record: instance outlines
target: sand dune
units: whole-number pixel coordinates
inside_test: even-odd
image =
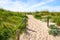
[[[49,30],[47,26],[47,23],[45,22],[43,22],[34,18],[32,15],[28,15],[29,20],[28,18],[28,24],[27,28],[29,28],[25,31],[27,32],[25,33],[20,36],[20,40],[60,40],[60,37],[55,37],[51,35],[48,34],[48,30]]]

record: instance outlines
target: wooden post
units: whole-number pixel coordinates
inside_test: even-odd
[[[16,40],[20,40],[20,35],[19,30],[20,29],[16,30]]]
[[[49,27],[49,16],[47,16],[47,27]]]

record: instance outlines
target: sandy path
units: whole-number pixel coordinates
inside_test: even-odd
[[[28,15],[28,19],[29,17],[28,22],[28,26],[26,27],[30,30],[26,30],[26,34],[25,32],[22,36],[21,34],[20,40],[60,40],[60,37],[54,37],[48,34],[48,30],[49,30],[47,26],[47,23],[45,22],[43,22],[34,18],[32,15]]]

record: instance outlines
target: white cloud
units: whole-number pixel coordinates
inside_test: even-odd
[[[44,10],[55,11],[59,12],[60,10],[60,6],[45,6],[40,8],[42,9],[40,10]]]
[[[44,5],[53,1],[54,0],[48,0],[45,2],[41,2],[30,7],[31,8],[32,8]]]
[[[27,8],[27,11],[35,11],[39,9],[39,7],[40,7],[44,5],[53,1],[55,0],[42,0],[42,2],[38,3]]]
[[[42,6],[55,0],[48,0],[45,2],[41,2],[30,7],[27,9],[31,9]]]
[[[8,4],[8,0],[3,1],[5,0],[0,0],[0,7],[4,6],[4,5]]]
[[[18,0],[17,0],[13,2],[13,1],[10,0],[0,0],[0,7],[4,8],[4,9],[12,10],[12,11],[36,11],[36,10],[44,10],[47,9],[51,11],[52,10],[53,11],[53,10],[59,11],[60,8],[60,6],[58,7],[45,6],[46,4],[53,2],[54,0],[43,0],[40,3],[36,3],[35,5],[33,1],[36,1],[36,0],[29,0],[27,3],[25,3]],[[51,10],[50,9],[51,9]]]
[[[0,0],[0,7],[6,9],[14,11],[24,11],[24,10],[27,5],[21,2],[16,0],[17,1],[12,2],[14,1],[8,0]]]

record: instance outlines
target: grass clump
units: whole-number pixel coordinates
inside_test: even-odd
[[[53,18],[53,22],[55,22],[59,27],[60,25],[60,16],[56,16]]]
[[[49,25],[51,26],[47,27],[51,29],[47,32],[51,35],[56,36],[60,35],[60,28],[56,28],[58,27],[54,25]]]

